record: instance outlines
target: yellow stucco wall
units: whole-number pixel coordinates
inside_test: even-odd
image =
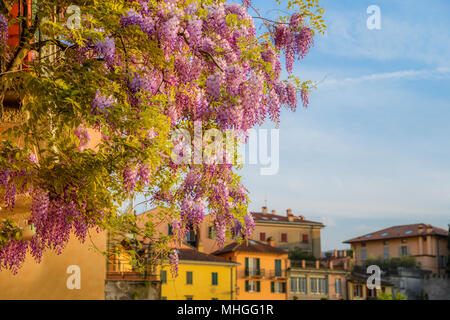
[[[214,298],[220,300],[231,300],[233,291],[233,299],[235,299],[235,292],[236,278],[235,267],[232,265],[227,265],[204,262],[197,262],[179,261],[178,277],[174,278],[170,271],[170,267],[166,265],[161,268],[167,272],[167,283],[161,285],[161,297],[164,297],[168,300],[186,300],[189,296],[194,300],[210,300]],[[218,285],[212,285],[212,272],[218,273]],[[187,271],[193,272],[193,279],[192,284],[187,284]]]
[[[0,300],[20,299],[27,300],[34,300],[38,299],[47,300],[51,299],[66,300],[76,300],[80,299],[97,300],[104,300],[104,286],[106,270],[106,264],[104,256],[97,252],[91,249],[92,245],[88,237],[83,245],[73,236],[59,257],[56,253],[47,251],[43,256],[41,264],[37,264],[29,254],[22,268],[16,276],[7,270],[0,271]],[[81,285],[80,289],[69,290],[67,287],[67,280],[72,275],[67,273],[67,268],[72,265],[80,266],[80,275]],[[106,250],[106,232],[98,233],[92,229],[90,232],[94,245],[101,250]]]

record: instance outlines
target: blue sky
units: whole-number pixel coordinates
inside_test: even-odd
[[[322,234],[322,250],[345,248],[344,240],[393,225],[423,222],[446,228],[450,220],[450,67],[450,3],[446,0],[427,2],[413,0],[397,1],[375,1],[320,0],[320,5],[326,9],[325,18],[328,30],[325,36],[316,36],[314,47],[305,59],[295,64],[294,73],[305,80],[320,81],[318,89],[312,92],[309,109],[298,109],[296,113],[283,110],[280,128],[280,171],[275,176],[260,176],[258,166],[247,165],[241,173],[250,192],[251,210],[260,210],[267,195],[269,211],[273,209],[284,215],[287,208],[310,219],[322,221],[327,225]],[[381,30],[368,30],[366,24],[369,15],[365,12],[369,5],[378,5],[381,10]],[[275,2],[253,0],[254,5],[273,18]]]

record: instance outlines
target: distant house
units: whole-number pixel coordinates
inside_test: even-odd
[[[368,274],[360,274],[353,272],[349,277],[347,284],[348,290],[348,300],[374,300],[382,293],[393,296],[393,284],[387,281],[382,278],[380,280],[380,286],[378,290],[376,288],[370,289],[367,286]]]
[[[236,300],[236,268],[238,264],[221,257],[200,252],[192,248],[185,247],[178,250],[179,259],[178,272],[178,277],[173,277],[168,264],[163,264],[160,268],[161,292],[161,298],[167,300]]]
[[[419,224],[403,225],[391,227],[351,239],[343,242],[350,244],[355,253],[355,263],[362,266],[368,258],[382,258],[387,259],[397,257],[408,256],[415,257],[420,268],[424,270],[428,270],[434,273],[440,274],[445,272],[449,251],[447,247],[448,237],[448,231],[428,224],[420,223]]]
[[[294,300],[314,300],[325,299],[334,300],[347,298],[347,278],[349,274],[348,261],[344,261],[335,265],[333,260],[321,261],[303,261],[291,261],[291,266],[288,272],[289,278],[289,299]]]
[[[297,247],[303,251],[320,259],[321,247],[321,230],[325,226],[320,222],[306,220],[304,216],[294,216],[291,209],[288,209],[285,216],[277,215],[274,209],[269,215],[267,207],[263,207],[261,212],[252,212],[255,223],[255,230],[252,235],[251,239],[264,242],[271,237],[275,242],[275,246],[287,250]]]
[[[321,231],[324,226],[321,222],[307,220],[302,216],[294,216],[292,210],[288,209],[285,216],[277,215],[274,209],[269,215],[265,206],[261,212],[251,212],[255,222],[255,229],[250,239],[264,243],[270,238],[274,240],[275,246],[286,251],[298,247],[304,252],[320,259],[321,247]],[[189,231],[184,242],[202,252],[208,253],[212,253],[220,249],[217,240],[213,214],[208,214],[204,219],[202,223],[194,230]],[[172,228],[169,222],[158,223],[158,231],[167,235],[172,235]],[[153,209],[140,215],[141,219],[146,216],[155,216],[160,209]],[[224,244],[229,244],[237,240],[229,237]]]
[[[274,246],[274,241],[269,240],[269,244],[264,243],[252,240],[245,240],[241,243],[234,242],[213,253],[230,261],[236,262],[240,264],[237,268],[237,278],[238,290],[236,296],[237,300],[286,300],[288,296],[287,278],[288,280],[287,270],[289,267],[288,252]]]

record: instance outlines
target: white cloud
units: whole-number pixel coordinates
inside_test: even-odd
[[[392,72],[378,73],[371,74],[358,77],[349,77],[341,79],[325,79],[319,86],[322,84],[325,85],[342,85],[359,83],[369,81],[391,80],[394,79],[439,79],[448,78],[450,75],[450,68],[442,67],[436,69],[424,70],[405,70]]]

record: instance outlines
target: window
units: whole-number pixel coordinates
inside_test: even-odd
[[[186,274],[186,284],[191,285],[193,284],[193,272],[189,271],[187,271]]]
[[[446,256],[442,255],[440,256],[439,257],[439,268],[445,268],[447,264],[446,261]]]
[[[376,288],[372,289],[368,289],[367,287],[367,297],[370,298],[376,298],[377,296],[377,292]]]
[[[286,233],[282,233],[281,236],[281,242],[287,242],[287,234]]]
[[[250,258],[246,257],[245,260],[245,272],[246,276],[259,276],[260,274],[260,259],[258,258]]]
[[[186,300],[193,300],[193,296],[186,296]]]
[[[161,270],[160,276],[161,284],[166,284],[167,282],[167,271],[165,270]]]
[[[290,291],[293,292],[299,292],[298,283],[298,279],[300,278],[293,277],[291,278],[290,279]]]
[[[260,241],[266,241],[266,234],[262,232],[260,234]]]
[[[282,263],[280,259],[276,259],[275,262],[275,276],[277,277],[281,277],[282,275]]]
[[[402,243],[406,243],[408,241],[406,239],[402,239],[401,242]]]
[[[362,249],[361,252],[361,260],[364,261],[367,259],[367,249]]]
[[[274,293],[285,293],[286,291],[286,283],[284,282],[271,282],[271,292]]]
[[[290,291],[293,292],[298,293],[302,293],[306,294],[306,277],[294,277],[290,278]]]
[[[299,280],[299,292],[301,293],[305,293],[306,295],[307,291],[307,288],[306,277],[300,277]]]
[[[319,284],[319,293],[322,294],[326,294],[328,292],[327,287],[327,279],[323,278],[321,278],[321,280],[320,278],[318,282]]]
[[[343,295],[342,294],[342,279],[338,278],[336,278],[335,281],[335,294],[339,296]]]
[[[362,242],[361,245],[362,247],[366,247],[366,243],[364,242]]]
[[[248,280],[246,280],[245,283],[245,291],[248,292],[260,292],[260,281]]]
[[[389,241],[388,240],[384,240],[383,244],[385,245],[389,245]]]
[[[409,246],[402,246],[400,247],[399,248],[399,256],[409,256]]]
[[[383,250],[383,255],[384,259],[389,259],[390,257],[390,248],[388,247],[384,247]]]
[[[318,279],[314,278],[310,278],[310,287],[311,293],[317,293],[318,289]]]
[[[327,292],[327,280],[324,278],[311,278],[310,281],[311,289],[311,293],[320,294],[326,294]]]
[[[209,239],[216,239],[216,231],[215,227],[212,226],[208,228],[208,235]]]
[[[353,295],[356,297],[362,297],[362,285],[354,285],[353,288],[354,290]]]
[[[302,242],[305,243],[309,243],[309,238],[308,234],[303,234],[302,237]]]
[[[186,242],[190,245],[195,247],[196,246],[197,238],[195,232],[190,227],[190,229],[186,236]]]
[[[168,227],[168,234],[169,236],[173,235],[173,228],[171,224],[169,224]]]
[[[212,285],[218,285],[218,273],[216,272],[212,272]]]

